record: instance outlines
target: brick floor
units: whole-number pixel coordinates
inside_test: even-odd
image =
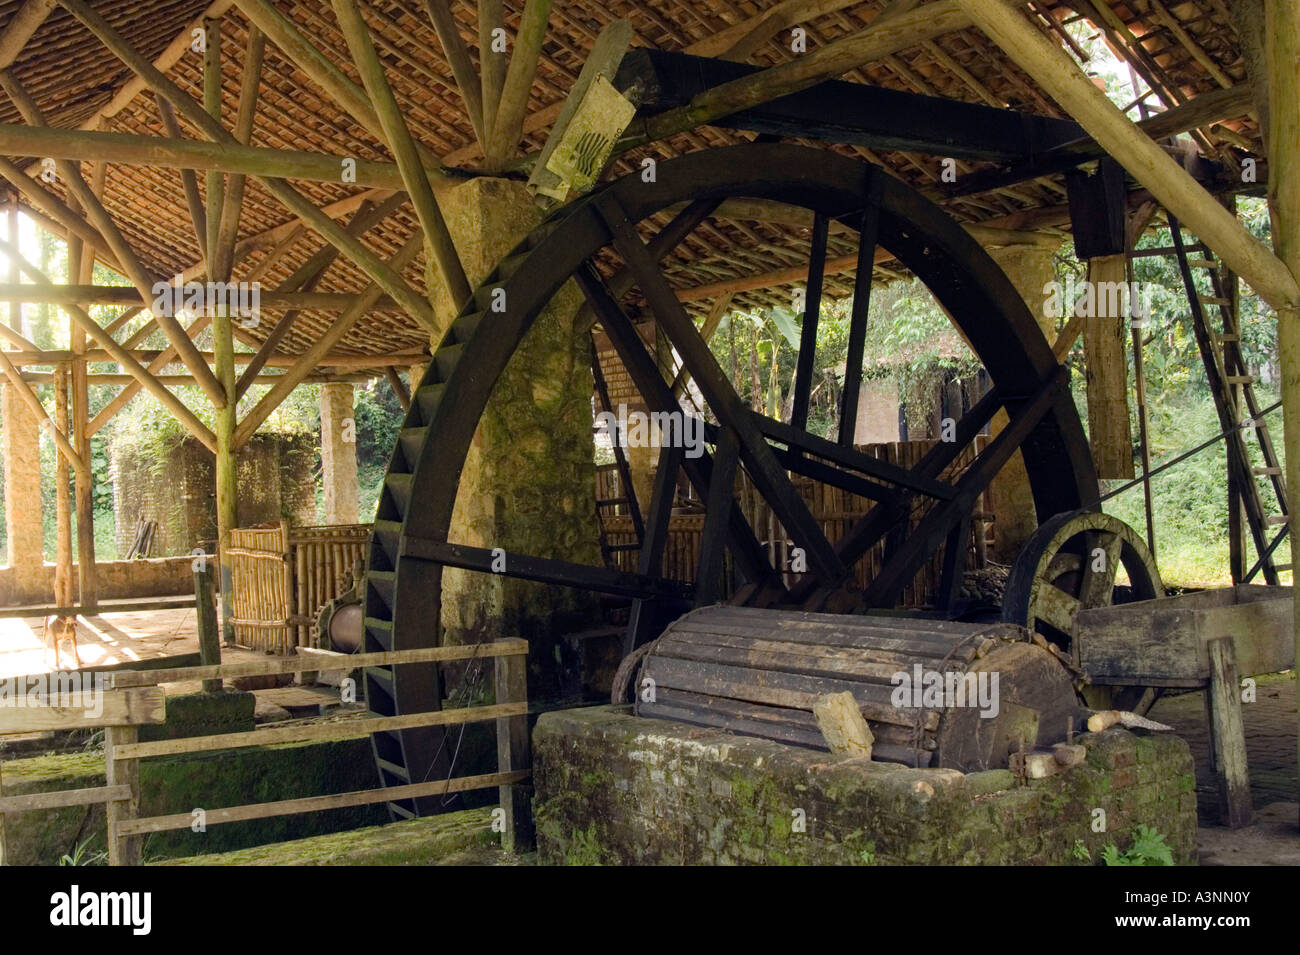
[[[1297,718],[1296,685],[1293,673],[1257,677],[1257,701],[1243,705],[1252,793],[1259,820],[1255,826],[1233,833],[1218,826],[1217,787],[1209,765],[1209,745],[1203,692],[1198,692],[1160,699],[1149,714],[1154,719],[1172,725],[1177,733],[1188,741],[1196,762],[1198,814],[1201,828],[1202,864],[1265,863],[1300,864],[1300,830],[1297,826]]]

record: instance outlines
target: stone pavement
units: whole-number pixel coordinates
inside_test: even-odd
[[[1209,766],[1209,744],[1203,692],[1188,693],[1159,700],[1150,713],[1151,718],[1171,725],[1188,743],[1196,762],[1197,796],[1202,864],[1230,864],[1247,863],[1300,864],[1300,830],[1297,826],[1297,713],[1295,677],[1293,673],[1257,677],[1257,701],[1243,705],[1253,800],[1258,817],[1256,825],[1235,832],[1218,827],[1217,786]]]

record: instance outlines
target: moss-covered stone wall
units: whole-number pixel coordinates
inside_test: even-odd
[[[288,744],[143,760],[141,770],[142,815],[158,815],[368,789],[377,785],[369,740],[365,736],[338,741]],[[274,842],[386,823],[387,811],[381,804],[260,820],[209,826],[205,832],[185,831],[151,834],[144,844],[145,861],[227,851]],[[53,865],[83,843],[90,852],[106,848],[103,804],[9,815],[5,821],[9,863],[17,865]],[[101,786],[105,784],[102,750],[5,761],[1,770],[6,796]]]
[[[1023,783],[1005,769],[967,774],[945,769],[915,769],[878,761],[839,758],[819,752],[677,723],[636,718],[627,707],[598,707],[542,714],[534,731],[535,813],[540,862],[564,864],[1086,864],[1099,862],[1107,845],[1127,850],[1140,823],[1162,833],[1178,865],[1195,862],[1196,816],[1192,757],[1185,742],[1171,735],[1136,736],[1122,729],[1078,737],[1087,750],[1087,761],[1045,779]]]

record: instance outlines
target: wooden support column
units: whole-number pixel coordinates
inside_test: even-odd
[[[354,408],[354,387],[350,382],[320,385],[321,448],[325,519],[327,524],[353,524],[358,522],[358,486]]]
[[[27,596],[40,580],[43,567],[42,499],[41,490],[39,417],[21,395],[22,382],[8,381],[2,385],[5,503],[5,515],[8,549],[8,565],[14,569],[16,590]],[[16,332],[22,333],[21,303],[11,301],[8,305],[8,326]],[[7,211],[8,235],[16,240],[19,220],[17,207],[11,204]],[[10,258],[9,278],[15,282],[19,275],[17,262]]]
[[[1250,824],[1254,816],[1250,786],[1245,735],[1240,695],[1239,675],[1236,663],[1233,638],[1228,637],[1209,639],[1207,648],[1210,670],[1209,701],[1210,737],[1215,773],[1218,784],[1220,822],[1228,828],[1240,828]]]
[[[87,349],[86,331],[69,316],[68,323],[69,340],[74,356],[71,380],[71,434],[77,451],[88,467],[75,473],[74,487],[77,539],[78,602],[84,607],[93,609],[97,604],[97,577],[94,528],[94,472],[90,465],[92,454],[90,444],[89,417],[88,364],[84,356]],[[70,281],[89,283],[93,278],[94,254],[79,238],[68,236],[68,276]],[[99,161],[92,174],[91,189],[96,195],[102,197],[106,181],[107,165]]]
[[[1270,166],[1289,173],[1270,177],[1269,196],[1274,248],[1287,269],[1300,282],[1300,178],[1295,171],[1300,168],[1300,5],[1288,0],[1265,0],[1264,34],[1268,97],[1266,113],[1269,118]],[[1294,301],[1278,310],[1278,339],[1283,405],[1286,480],[1292,502],[1300,489],[1300,304]],[[1300,525],[1293,511],[1289,523],[1292,566],[1300,566]],[[1300,653],[1300,613],[1295,614],[1295,648]],[[1300,588],[1295,588],[1298,611],[1300,607]]]
[[[56,555],[53,595],[56,606],[74,606],[72,555],[72,526],[69,460],[60,452],[56,452],[55,475],[56,535]],[[70,377],[67,362],[56,366],[54,383],[55,427],[67,433],[69,424],[68,390]],[[76,617],[60,617],[55,626],[75,629]]]
[[[1126,255],[1093,257],[1088,263],[1087,279],[1093,290],[1091,314],[1083,320],[1083,337],[1086,368],[1086,387],[1090,442],[1098,477],[1105,479],[1131,479],[1134,474],[1128,395],[1126,332],[1130,317],[1119,307],[1127,297],[1108,294],[1107,290],[1119,288],[1127,282]]]

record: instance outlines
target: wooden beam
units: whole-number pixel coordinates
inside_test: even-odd
[[[212,433],[179,399],[160,384],[156,382],[146,369],[110,336],[83,310],[78,305],[68,304],[63,307],[72,319],[85,329],[88,335],[108,352],[110,356],[134,376],[197,438],[207,447],[215,450],[215,438]],[[5,240],[0,240],[0,249],[39,285],[51,285],[49,278],[24,258],[18,246]]]
[[[0,123],[0,148],[13,155],[114,162],[122,164],[221,172],[337,183],[341,181],[343,157],[328,154],[248,146],[233,139],[223,143],[185,139],[163,117],[169,137],[158,137],[99,131],[66,130]],[[357,159],[355,171],[357,184],[393,190],[405,187],[398,166],[391,163]]]
[[[13,299],[29,303],[49,304],[124,305],[147,305],[153,301],[153,296],[144,299],[136,289],[126,286],[88,285],[65,285],[35,286],[28,284],[0,283],[0,288]],[[260,304],[263,309],[308,308],[319,310],[341,310],[350,306],[354,297],[351,293],[313,292],[287,292],[278,290],[260,290]],[[397,308],[397,303],[387,296],[381,296],[378,308]]]
[[[0,37],[0,69],[7,69],[16,59],[31,38],[48,17],[54,6],[54,0],[26,0],[6,25]]]
[[[920,41],[969,27],[972,19],[954,0],[937,0],[921,9],[890,18],[888,22],[869,26],[861,32],[826,44],[791,61],[712,88],[697,95],[689,104],[652,117],[634,121],[619,149],[631,148],[688,130],[716,119],[807,88],[915,45]]]
[[[548,22],[552,0],[526,0],[496,112],[491,128],[487,149],[488,168],[498,167],[513,154],[521,138],[523,121],[528,108],[531,91]]]
[[[56,160],[56,165],[68,188],[75,197],[91,223],[108,244],[123,267],[126,275],[139,292],[144,302],[152,302],[154,280],[120,231],[106,208],[84,180],[75,164],[67,160]],[[154,317],[183,362],[216,407],[224,406],[225,396],[210,369],[199,359],[196,345],[184,335],[184,331],[174,317],[163,314]],[[44,118],[36,104],[10,71],[0,71],[0,84],[28,123],[34,126],[46,126]]]
[[[233,0],[216,0],[184,28],[151,64],[161,72],[165,72],[173,66],[190,50],[193,40],[193,30],[201,28],[205,20],[220,16],[233,5]],[[148,86],[140,75],[131,75],[107,104],[98,110],[78,127],[84,130],[92,130],[98,127],[101,121],[115,116],[129,105]]]
[[[95,606],[97,602],[97,573],[94,524],[94,472],[90,470],[75,473],[74,487],[77,528],[77,554],[78,600],[84,605]],[[92,457],[89,429],[89,387],[88,364],[84,358],[87,342],[86,331],[69,316],[68,329],[70,346],[77,358],[72,361],[72,429],[74,445],[85,461],[90,462]],[[68,242],[68,279],[79,283],[92,281],[94,269],[94,253],[73,236]],[[97,162],[90,183],[92,192],[102,199],[107,180],[107,163]],[[114,323],[121,324],[124,320],[120,314]],[[113,328],[106,328],[106,334],[113,335]],[[133,310],[126,309],[123,315]]]
[[[143,386],[141,381],[133,379],[108,404],[103,407],[87,425],[87,433],[91,435],[98,432],[106,423],[140,391]],[[157,373],[177,360],[174,348],[169,347],[151,360],[146,370],[161,384],[167,384],[163,377]],[[187,327],[187,335],[193,338],[209,325],[211,320],[208,316],[199,316]],[[129,351],[134,337],[122,346]]]
[[[1282,262],[1251,234],[1156,143],[1138,130],[1071,60],[1066,52],[1038,31],[1019,11],[999,2],[990,3],[977,0],[955,0],[970,18],[1100,143],[1135,178],[1181,220],[1268,303],[1280,309],[1300,303],[1300,286]]]
[[[422,0],[437,35],[445,57],[450,67],[463,103],[476,135],[480,149],[486,150],[487,132],[484,127],[481,85],[469,56],[467,47],[458,25],[450,9],[450,0]]]
[[[235,446],[239,447],[246,443],[259,426],[274,410],[310,370],[318,366],[322,358],[379,299],[381,291],[377,283],[373,283],[355,297],[354,305],[338,317],[326,332],[299,358],[297,363],[258,403],[239,424],[235,434]],[[417,232],[405,243],[392,260],[392,266],[397,269],[404,268],[421,251],[424,237]]]
[[[267,37],[254,25],[250,25],[242,72],[242,81],[234,137],[239,143],[247,145],[250,141],[256,110]],[[233,266],[234,250],[246,185],[246,176],[232,173],[227,180],[227,193],[217,234],[218,242],[215,257],[215,275],[220,276],[220,281],[228,281]]]
[[[384,135],[382,124],[365,91],[350,80],[347,75],[304,35],[295,23],[268,0],[237,0],[238,6],[248,19],[266,34],[270,40],[314,82],[344,108],[352,118],[373,135],[382,139]],[[445,176],[441,162],[426,148],[417,142],[417,149],[427,173],[432,176]]]
[[[502,89],[506,72],[507,55],[503,52],[493,52],[492,47],[495,31],[505,29],[503,0],[478,0],[478,29],[481,90],[485,130],[490,131],[494,128]],[[489,131],[489,145],[492,136]]]
[[[1270,177],[1268,194],[1274,246],[1289,272],[1300,281],[1300,180],[1295,173],[1300,166],[1300,38],[1300,5],[1282,0],[1265,0],[1262,29],[1267,73],[1267,93],[1264,114],[1269,118],[1268,138],[1271,169],[1290,171]],[[1294,306],[1278,310],[1278,344],[1284,412],[1285,459],[1286,481],[1294,503],[1296,490],[1300,485],[1300,307]],[[1300,524],[1293,510],[1288,522],[1293,567],[1300,567]],[[1300,653],[1300,614],[1294,616],[1294,648]],[[1300,610],[1300,588],[1296,588],[1296,607]]]
[[[860,0],[786,0],[737,26],[744,27],[744,32],[732,40],[732,34],[738,32],[738,28],[734,27],[722,32],[731,42],[717,54],[721,58],[736,61],[747,61],[755,52],[781,32],[802,22],[856,5]],[[711,55],[706,52],[697,55]]]
[[[271,194],[321,236],[336,246],[412,316],[430,329],[437,328],[430,303],[406,283],[403,278],[360,242],[349,236],[320,209],[281,179],[260,175],[258,179]],[[227,145],[237,145],[233,136],[218,124],[191,98],[144,59],[97,13],[82,0],[59,0],[62,4],[128,66],[145,78],[150,87],[168,98],[182,115],[212,141]],[[257,8],[260,0],[242,0],[251,8]],[[258,22],[268,35],[273,34]]]
[[[198,185],[197,177],[193,168],[182,167],[179,171],[193,230],[206,270],[208,255],[207,214]],[[154,95],[161,122],[169,137],[178,142],[183,138],[181,130],[170,102],[160,95]],[[104,158],[104,153],[97,153],[101,162]]]
[[[403,410],[408,410],[410,402],[410,391],[402,380],[396,367],[389,365],[384,368],[385,376]]]
[[[222,120],[222,92],[221,28],[219,19],[212,18],[204,21],[201,29],[205,38],[202,60],[202,92],[203,110],[220,127]],[[214,170],[208,170],[205,175],[205,224],[207,259],[207,273],[211,281],[224,281],[225,277],[215,267],[219,241],[218,237],[225,198],[225,178],[223,174]]]
[[[105,239],[81,217],[55,196],[36,183],[19,167],[7,159],[0,158],[0,175],[19,191],[38,210],[63,229],[66,236],[76,236],[96,250],[100,259],[119,272],[124,271]]]
[[[29,407],[37,417],[40,425],[50,432],[59,450],[78,472],[87,470],[87,465],[68,439],[66,435],[48,415],[39,399],[29,384],[23,381],[20,373],[4,351],[0,349],[0,368],[17,394]]]
[[[371,40],[356,0],[333,0],[333,6],[363,82],[377,113],[386,140],[396,159],[401,176],[426,238],[435,264],[445,286],[458,308],[467,302],[472,292],[453,241],[420,160],[415,144]],[[430,321],[430,331],[437,331],[436,326]]]

